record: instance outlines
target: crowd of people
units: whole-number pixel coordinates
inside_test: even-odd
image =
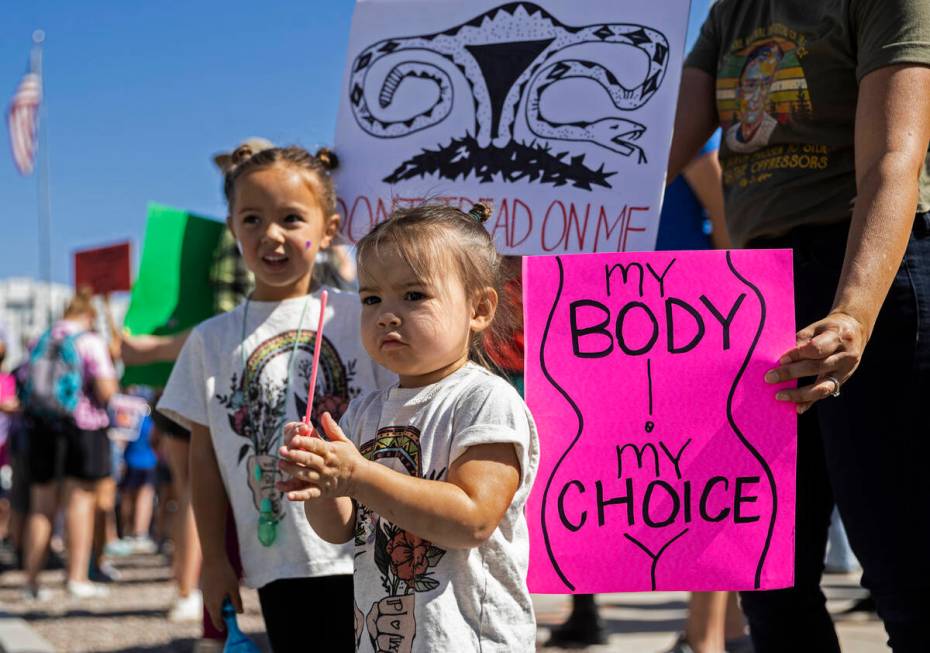
[[[95,332],[96,305],[79,291],[60,320],[33,343],[28,362],[13,375],[0,376],[0,429],[6,430],[13,471],[10,532],[26,572],[25,598],[39,602],[48,595],[38,583],[60,511],[64,513],[66,592],[87,599],[107,591],[95,579],[114,579],[107,555],[152,551],[169,529],[154,511],[173,501],[174,568],[178,591],[171,619],[204,619],[205,637],[221,640],[224,601],[241,611],[240,584],[256,588],[273,649],[384,651],[535,650],[536,624],[526,584],[529,545],[524,509],[540,456],[535,424],[521,393],[520,267],[499,254],[484,224],[493,208],[479,203],[467,211],[434,204],[396,211],[356,244],[357,272],[338,240],[339,218],[333,181],[334,155],[252,139],[217,161],[224,175],[229,240],[217,252],[217,283],[234,296],[213,318],[175,337],[130,337],[114,326],[109,340]],[[669,163],[670,197],[658,246],[793,249],[798,341],[765,376],[767,383],[800,382],[774,399],[795,404],[799,419],[795,586],[785,590],[695,595],[676,652],[840,650],[820,585],[831,518],[836,505],[893,651],[926,651],[924,620],[930,606],[928,486],[923,482],[930,364],[930,6],[922,0],[862,0],[810,3],[799,0],[722,0],[715,4],[685,65]],[[594,596],[575,596],[572,617],[552,635],[552,644],[596,644],[604,638]],[[162,394],[118,387],[115,362],[177,361]],[[117,447],[110,436],[115,396],[144,399],[137,431]],[[294,604],[324,627],[311,630],[292,614]],[[318,369],[314,398],[304,400]],[[123,470],[115,481],[114,450]]]
[[[93,298],[81,291],[69,303],[61,318],[31,346],[31,356],[12,372],[0,376],[3,395],[0,425],[3,465],[11,472],[5,484],[3,526],[5,541],[26,576],[23,600],[43,602],[53,597],[49,589],[40,585],[40,572],[49,566],[64,565],[66,594],[79,599],[101,598],[108,594],[107,584],[121,580],[113,559],[131,555],[156,553],[169,543],[174,551],[178,600],[165,611],[171,621],[200,620],[199,575],[199,546],[185,543],[197,531],[184,525],[190,509],[182,486],[188,465],[172,452],[170,429],[149,415],[154,396],[150,388],[118,387],[119,341],[111,342],[96,330],[98,313]]]

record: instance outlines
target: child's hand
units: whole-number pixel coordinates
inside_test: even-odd
[[[291,478],[278,484],[278,488],[292,501],[305,501],[320,498],[332,498],[351,495],[353,477],[358,467],[367,462],[354,445],[344,434],[328,411],[322,414],[322,423],[329,441],[313,436],[311,428],[303,423],[290,423],[285,428],[284,434],[289,443],[279,449],[280,458],[279,468]]]
[[[286,444],[278,449],[280,460],[278,467],[284,474],[284,480],[276,482],[276,489],[284,493],[288,500],[300,502],[311,500],[309,489],[313,486],[308,482],[303,480],[296,474],[290,472],[291,467],[286,463],[290,462],[299,467],[300,463],[295,461],[293,453],[301,450],[302,439],[310,437],[317,438],[313,428],[302,422],[292,422],[285,425],[283,433]]]
[[[227,595],[238,613],[243,613],[242,601],[239,591],[239,581],[231,564],[226,556],[221,556],[221,559],[214,559],[210,560],[205,557],[202,565],[201,584],[204,604],[214,626],[221,631],[225,631],[225,625],[222,618],[222,606],[223,600]]]

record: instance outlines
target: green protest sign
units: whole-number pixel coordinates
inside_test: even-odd
[[[210,276],[217,244],[225,228],[224,223],[155,203],[150,203],[139,272],[131,293],[130,303],[125,319],[125,327],[133,334],[169,335],[191,328],[214,314],[215,292]],[[161,387],[166,383],[172,367],[172,363],[157,363],[143,366],[128,366],[122,380],[125,385],[135,384]]]

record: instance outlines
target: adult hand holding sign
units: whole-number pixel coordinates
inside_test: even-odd
[[[806,377],[815,377],[814,383],[795,389],[785,389],[775,394],[778,400],[796,402],[798,414],[804,413],[815,401],[839,394],[841,385],[851,376],[858,366],[867,341],[866,328],[852,316],[841,312],[833,312],[825,318],[797,332],[797,345],[779,359],[779,366],[769,371],[765,377],[767,382],[775,384]]]

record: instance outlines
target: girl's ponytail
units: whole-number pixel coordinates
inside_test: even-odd
[[[468,215],[481,224],[483,224],[490,218],[493,213],[491,205],[483,202],[479,202],[474,204],[468,212]]]

